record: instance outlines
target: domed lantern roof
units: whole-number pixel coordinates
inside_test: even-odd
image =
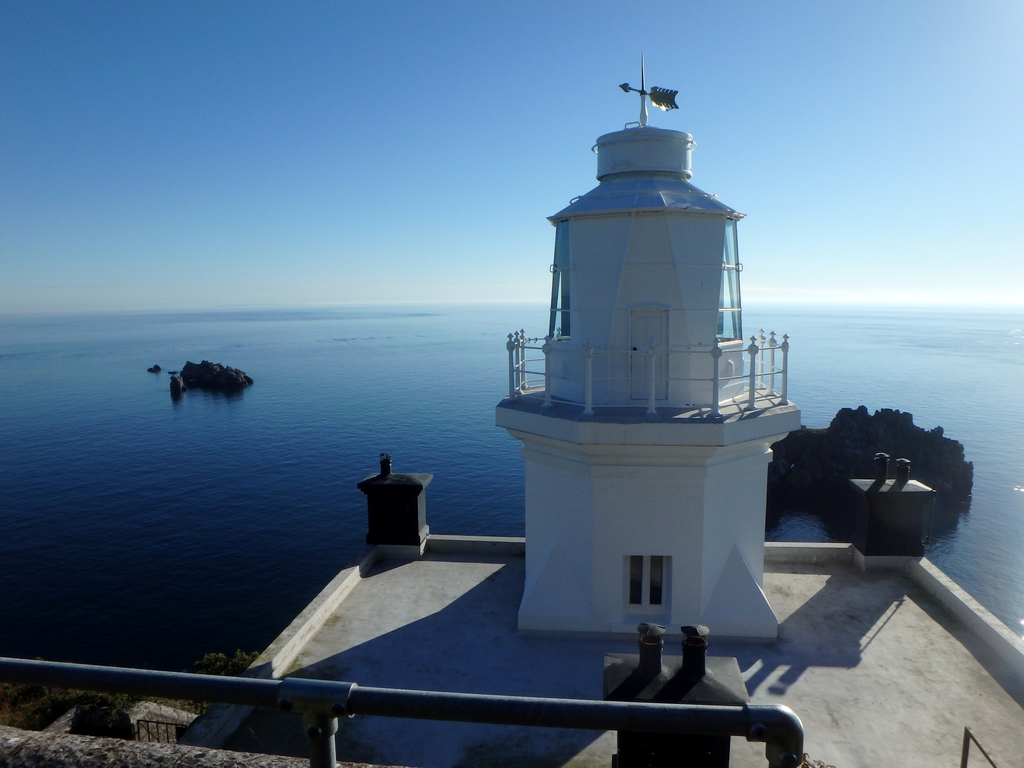
[[[643,211],[674,210],[722,215],[736,220],[745,216],[722,202],[716,196],[703,191],[689,182],[692,175],[691,154],[696,145],[691,135],[685,132],[648,127],[637,127],[606,134],[598,138],[594,148],[598,158],[597,177],[601,184],[549,218],[552,223],[575,216],[620,211]]]

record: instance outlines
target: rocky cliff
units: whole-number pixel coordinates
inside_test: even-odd
[[[870,415],[865,406],[856,409],[844,408],[838,412],[827,429],[800,429],[772,446],[774,458],[768,469],[768,517],[786,510],[798,510],[832,515],[844,513],[853,501],[847,481],[852,478],[873,478],[875,472],[873,457],[877,452],[886,452],[892,459],[905,458],[911,460],[911,476],[938,491],[937,504],[948,509],[969,501],[973,480],[973,464],[965,460],[963,445],[944,436],[942,427],[926,430],[913,424],[912,414],[885,408]],[[894,472],[894,464],[890,462],[890,473]]]
[[[204,360],[199,364],[188,361],[181,370],[180,375],[186,388],[199,388],[223,390],[237,390],[253,384],[253,380],[243,371],[231,367],[213,363]]]

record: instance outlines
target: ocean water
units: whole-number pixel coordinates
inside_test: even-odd
[[[184,670],[206,651],[262,650],[365,544],[365,500],[355,483],[376,471],[378,452],[392,452],[396,471],[434,473],[426,508],[433,533],[519,535],[523,534],[523,471],[517,442],[493,425],[493,408],[507,389],[506,333],[521,326],[534,336],[547,326],[544,306],[532,305],[347,308],[326,310],[0,317],[0,655]],[[825,426],[840,407],[896,408],[962,442],[976,469],[971,509],[932,542],[927,554],[1007,624],[1019,631],[1024,611],[1024,444],[1024,312],[763,307],[745,309],[746,335],[762,327],[792,336],[790,392],[808,426]],[[169,396],[167,375],[145,372],[155,362],[170,371],[202,358],[242,368],[256,384],[233,396],[191,390],[176,403]],[[780,519],[772,539],[828,540],[828,524],[796,512]]]

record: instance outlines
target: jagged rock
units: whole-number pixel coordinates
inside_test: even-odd
[[[182,378],[180,375],[173,375],[170,379],[170,389],[171,395],[177,397],[187,390]]]
[[[158,364],[154,364],[154,365],[146,370],[149,372],[154,373],[158,373],[162,371],[161,367]]]
[[[839,411],[827,429],[800,429],[772,446],[773,458],[768,471],[768,516],[786,510],[797,510],[845,515],[855,502],[847,481],[852,478],[873,478],[875,471],[873,459],[877,452],[889,453],[891,459],[906,458],[911,461],[911,476],[938,491],[937,504],[948,507],[962,504],[969,499],[973,481],[973,464],[965,460],[963,445],[944,436],[941,426],[929,431],[914,425],[912,414],[884,408],[871,415],[863,405],[856,409],[845,408]],[[890,475],[895,471],[894,460],[890,465]]]
[[[181,376],[186,386],[209,389],[228,390],[237,390],[253,384],[253,380],[243,371],[219,364],[215,364],[204,360],[199,364],[187,361],[181,371]]]

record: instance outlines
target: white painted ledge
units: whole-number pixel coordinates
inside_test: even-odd
[[[430,535],[426,541],[426,552],[436,554],[486,554],[510,556],[525,556],[526,537],[474,536],[450,535]]]
[[[1009,665],[1020,681],[1024,684],[1024,641],[936,566],[925,558],[912,558],[907,569],[908,576],[934,596],[972,632]]]
[[[323,626],[381,555],[376,548],[371,548],[353,565],[340,571],[318,595],[288,626],[253,663],[243,676],[264,679],[280,679],[288,675],[291,666],[304,646]],[[215,704],[191,725],[178,743],[219,749],[252,712],[255,707],[229,704]]]
[[[855,549],[850,543],[778,542],[766,542],[764,564],[774,564],[797,563],[806,564],[849,563],[853,562]]]

